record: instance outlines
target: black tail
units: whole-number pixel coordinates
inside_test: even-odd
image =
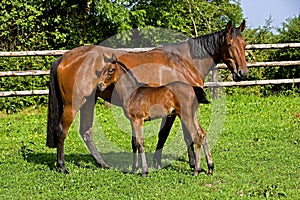
[[[198,103],[207,104],[211,103],[207,100],[206,96],[206,94],[203,89],[204,88],[199,87],[193,87],[195,93],[198,101]]]
[[[60,120],[63,110],[63,104],[60,91],[58,86],[57,79],[57,69],[62,59],[62,57],[61,57],[55,61],[52,65],[50,71],[50,79],[49,90],[48,105],[48,109],[47,130],[47,138],[46,145],[51,148],[56,148],[58,143],[58,140],[57,133]]]

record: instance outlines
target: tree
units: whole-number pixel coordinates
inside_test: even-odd
[[[251,30],[247,29],[243,34],[247,42],[251,44],[275,43],[279,43],[300,42],[300,15],[293,18],[289,18],[282,25],[282,27],[277,29],[278,33],[277,35],[271,32],[273,19],[271,18],[266,19],[264,26]],[[291,48],[287,49],[278,49],[276,50],[272,49],[246,51],[248,52],[247,58],[248,62],[275,61],[282,61],[299,60],[300,49],[295,48]],[[299,66],[278,66],[276,67],[254,68],[250,68],[250,79],[256,80],[263,79],[287,79],[296,78],[300,77],[300,71]],[[257,87],[260,94],[269,94],[274,92],[293,91],[299,86],[291,84],[287,84],[283,85],[271,85],[261,86]]]
[[[84,44],[99,44],[106,39],[116,35],[113,39],[106,43],[112,47],[131,47],[154,46],[181,40],[185,38],[207,33],[218,30],[223,29],[227,21],[231,20],[238,25],[242,20],[242,12],[239,0],[144,0],[72,0],[1,0],[0,5],[0,51],[7,51],[43,50],[60,49],[71,49]],[[48,69],[56,57],[28,57],[24,58],[1,58],[0,71],[43,69]],[[48,76],[36,77],[0,77],[0,91],[35,89],[47,89]],[[0,109],[10,109],[14,110],[20,107],[42,103],[46,103],[46,97],[39,97],[35,97],[0,99]],[[156,27],[164,28],[166,29],[157,29]]]
[[[299,42],[300,40],[300,13],[299,15],[294,17],[295,18],[289,18],[283,23],[281,28],[278,28],[279,36],[278,34],[277,39],[278,43],[288,43]],[[272,73],[274,79],[285,78],[291,79],[292,78],[299,78],[300,76],[300,70],[299,66],[280,66],[276,71]],[[274,59],[282,61],[287,60],[285,61],[292,60],[299,60],[300,50],[299,48],[290,48],[288,49],[281,49],[275,52],[273,56],[273,60]],[[299,85],[290,85],[288,84],[280,87],[276,87],[273,89],[283,89],[287,91],[299,88]]]
[[[138,4],[133,4],[133,10],[145,10],[146,14],[145,24],[156,27],[161,27],[178,31],[185,34],[190,37],[208,33],[214,31],[218,30],[223,29],[226,23],[231,20],[235,23],[239,24],[242,20],[242,12],[239,0],[234,1],[226,0],[184,0],[180,1],[174,0],[167,0],[163,1],[159,0],[140,0]]]

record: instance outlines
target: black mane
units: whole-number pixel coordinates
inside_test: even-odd
[[[199,58],[210,57],[212,56],[220,53],[220,48],[221,44],[225,41],[225,36],[224,38],[225,32],[226,31],[219,31],[217,32],[212,33],[208,34],[199,36],[195,38],[190,38],[188,41],[188,42],[190,46],[190,52],[192,57],[195,58]]]
[[[219,54],[221,49],[220,50],[221,45],[225,42],[225,30],[220,30],[222,31],[215,32],[208,34],[199,36],[195,38],[192,38],[188,39],[188,44],[189,42],[191,56],[194,58],[199,58],[210,57],[214,55],[218,55]],[[241,34],[239,30],[233,27],[230,33],[230,37],[234,37],[241,36]]]

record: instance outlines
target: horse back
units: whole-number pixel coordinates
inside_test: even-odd
[[[173,82],[164,86],[154,87],[146,86],[142,86],[136,89],[133,93],[130,98],[125,104],[125,109],[127,112],[127,116],[133,120],[138,119],[149,120],[163,117],[177,113],[180,117],[183,109],[190,108],[192,107],[193,109],[197,107],[197,102],[195,98],[196,96],[192,86],[187,84],[177,81],[179,82]]]
[[[193,86],[201,87],[205,86],[204,85],[203,77],[199,73],[196,67],[188,60],[184,58],[177,54],[159,49],[156,49],[145,52],[129,52],[118,57],[118,60],[128,67],[133,73],[137,77],[138,81],[147,84],[166,85],[172,82],[180,81],[189,84]]]
[[[97,72],[101,71],[105,64],[103,60],[103,54],[110,54],[115,53],[117,56],[125,52],[110,48],[93,45],[87,45],[75,48],[69,51],[62,56],[62,60],[58,67],[57,72],[58,85],[59,85],[63,100],[64,100],[65,104],[72,104],[75,110],[80,108],[82,104],[86,101],[86,97],[93,95],[98,95],[95,92],[97,87],[98,79]],[[111,92],[106,92],[108,93],[104,93],[105,99],[110,99]]]

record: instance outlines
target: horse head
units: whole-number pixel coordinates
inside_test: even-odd
[[[119,80],[118,65],[117,57],[113,54],[112,53],[112,57],[109,58],[104,53],[103,56],[104,61],[106,64],[103,68],[99,74],[98,79],[99,77],[98,85],[97,87],[99,91],[103,92],[104,90],[112,84],[114,84]]]
[[[240,81],[245,78],[248,77],[249,72],[248,71],[247,65],[245,57],[245,49],[246,43],[241,33],[242,33],[245,27],[245,19],[238,28],[233,27],[231,22],[227,22],[226,28],[224,32],[224,36],[225,40],[221,48],[221,57],[224,63],[226,64],[233,75],[234,82],[235,81]]]

